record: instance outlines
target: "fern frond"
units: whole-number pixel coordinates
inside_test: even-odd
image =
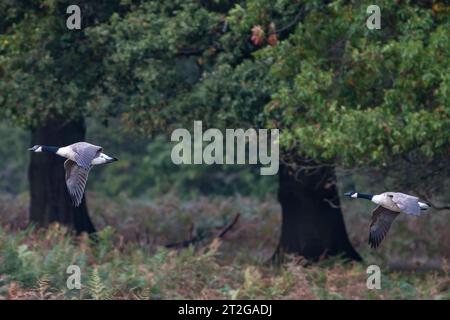
[[[97,268],[94,268],[91,273],[89,277],[88,283],[87,285],[88,291],[92,299],[97,300],[109,300],[113,297],[111,297],[111,293],[103,283],[103,282],[100,276]]]
[[[151,292],[150,288],[147,288],[139,289],[135,291],[136,288],[133,288],[131,291],[135,299],[140,300],[150,300],[151,296]]]

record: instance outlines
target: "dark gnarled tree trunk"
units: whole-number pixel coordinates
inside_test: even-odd
[[[285,165],[280,165],[279,177],[280,181],[278,197],[282,208],[282,231],[279,246],[274,256],[275,261],[281,261],[284,253],[292,253],[302,256],[311,261],[316,261],[323,257],[340,255],[345,259],[361,261],[361,257],[353,248],[348,238],[342,215],[336,186],[334,169],[329,167],[319,167],[307,170],[294,170]]]
[[[30,206],[30,222],[40,227],[47,227],[50,223],[57,222],[66,225],[78,234],[83,232],[92,233],[96,231],[89,217],[85,199],[84,199],[79,207],[74,207],[72,203],[66,187],[65,178],[64,163],[65,159],[56,155],[43,153],[32,153],[31,160],[28,171],[31,201]],[[77,142],[84,140],[86,131],[84,120],[79,120],[67,122],[50,121],[45,125],[38,128],[32,131],[31,140],[31,145],[65,146]]]

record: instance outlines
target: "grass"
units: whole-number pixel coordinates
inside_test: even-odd
[[[190,202],[184,202],[170,194],[152,203],[126,199],[117,199],[113,202],[92,195],[89,199],[92,217],[100,230],[96,242],[85,236],[73,237],[64,226],[56,224],[40,230],[27,226],[27,196],[15,197],[0,195],[0,299],[450,299],[450,285],[448,257],[450,242],[446,227],[449,223],[447,214],[435,213],[413,220],[399,219],[380,250],[374,253],[366,246],[368,216],[361,213],[365,207],[343,205],[346,222],[352,242],[365,259],[363,264],[345,264],[338,259],[327,260],[314,265],[306,265],[301,258],[292,256],[280,268],[265,263],[273,252],[279,236],[280,208],[272,198],[261,201],[241,197],[223,198],[200,198]],[[366,269],[369,264],[378,264],[382,270],[381,290],[369,290],[366,286],[367,276]],[[81,270],[81,290],[67,290],[67,266],[77,264]],[[179,250],[163,248],[165,244],[184,240],[193,236],[206,237],[198,245]],[[242,217],[235,227],[221,240],[212,238],[239,211]]]

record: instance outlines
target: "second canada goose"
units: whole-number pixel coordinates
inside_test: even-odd
[[[66,185],[73,202],[74,206],[78,207],[82,201],[88,177],[89,172],[93,165],[107,164],[118,160],[117,158],[111,157],[103,153],[102,154],[103,148],[86,142],[78,142],[65,147],[55,147],[39,145],[38,144],[27,150],[38,153],[41,152],[53,153],[68,159],[64,163]]]
[[[386,192],[377,195],[373,195],[355,192],[348,192],[343,194],[352,198],[360,198],[372,201],[378,205],[372,212],[372,220],[370,225],[369,242],[372,248],[376,249],[380,244],[389,230],[392,223],[399,213],[404,213],[408,215],[420,216],[421,210],[425,210],[429,208],[428,204],[419,201],[419,198],[399,192]]]

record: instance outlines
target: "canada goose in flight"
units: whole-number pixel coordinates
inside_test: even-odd
[[[86,142],[78,142],[65,147],[55,147],[39,145],[38,144],[27,150],[34,152],[44,152],[56,154],[67,159],[64,163],[66,185],[73,202],[74,206],[78,207],[81,203],[84,194],[89,172],[93,165],[107,164],[119,160],[102,153],[103,148]]]
[[[355,192],[348,192],[343,194],[352,198],[360,198],[369,200],[379,205],[372,211],[372,220],[370,225],[369,242],[372,248],[376,249],[380,244],[386,235],[392,223],[399,213],[404,213],[410,215],[419,216],[422,210],[428,209],[429,205],[423,202],[420,202],[418,198],[407,194],[395,192],[387,192],[377,195],[373,195]]]

